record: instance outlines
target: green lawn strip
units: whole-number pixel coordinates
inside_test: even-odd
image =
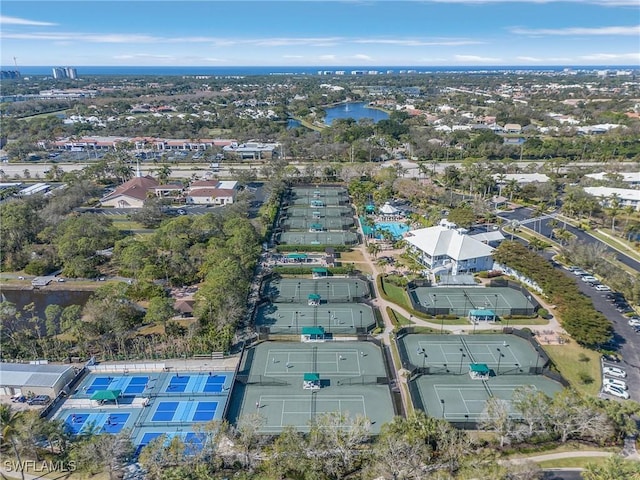
[[[595,230],[590,230],[588,234],[598,239],[604,243],[632,258],[637,261],[640,261],[640,254],[630,245],[624,240],[616,238],[612,238],[609,236],[599,231]]]
[[[601,386],[600,355],[596,352],[585,348],[572,341],[561,345],[541,345],[564,378],[577,390],[594,396],[599,393]],[[593,379],[592,383],[585,383],[582,376],[588,376]],[[587,361],[583,360],[586,358],[590,359]]]
[[[509,319],[501,318],[501,325],[506,327],[508,326],[512,326],[516,325],[520,326],[533,325],[547,325],[549,322],[549,320],[538,317],[533,318],[527,318]]]
[[[550,460],[538,461],[535,462],[539,467],[547,469],[552,468],[584,468],[590,464],[595,464],[599,465],[603,464],[607,461],[608,457],[575,457],[573,458],[567,458]]]
[[[403,380],[398,379],[398,383],[403,390],[403,397],[407,399],[406,406],[407,414],[412,413],[414,409],[410,393],[407,385]],[[402,364],[395,340],[392,337],[390,344],[390,348],[395,368],[401,368]]]
[[[408,326],[413,325],[413,322],[394,310],[390,307],[386,307],[386,311],[394,326]]]

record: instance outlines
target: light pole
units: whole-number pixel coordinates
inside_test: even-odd
[[[501,358],[504,357],[504,354],[502,354],[500,348],[497,348],[498,354],[498,364],[497,368],[496,375],[499,375],[500,369]]]
[[[426,351],[423,347],[422,349],[423,361],[423,366],[422,364],[423,369],[425,368],[426,360],[427,356]]]
[[[297,287],[297,292],[298,302],[300,302],[300,296],[301,284],[302,283],[298,282]]]
[[[298,319],[298,311],[296,311],[295,314],[296,330],[297,335],[299,332],[299,328],[298,324],[299,326]]]
[[[360,327],[362,331],[363,325],[363,312],[364,311],[360,310]]]
[[[464,425],[464,430],[468,429],[467,428],[467,425],[469,417],[469,415],[467,414],[464,415],[465,420]]]
[[[536,359],[535,372],[537,375],[538,371],[538,363],[540,358],[540,354],[538,349],[537,348],[535,349],[536,353]]]
[[[460,363],[459,374],[463,373],[462,372],[463,359],[466,357],[465,353],[462,352],[464,352],[463,348],[460,348],[461,357],[460,359]]]
[[[498,294],[495,294],[495,305],[494,320],[495,322],[495,317],[499,316],[498,315]]]
[[[440,399],[440,401],[442,408],[442,417],[444,420],[445,416],[445,401],[444,399]]]

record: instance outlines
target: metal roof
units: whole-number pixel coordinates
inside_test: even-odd
[[[0,386],[15,387],[52,387],[69,371],[74,369],[70,366],[56,365],[0,363]]]

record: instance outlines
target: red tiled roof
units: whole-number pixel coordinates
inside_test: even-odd
[[[194,197],[210,197],[214,198],[221,197],[229,197],[234,195],[235,191],[231,189],[206,188],[197,188],[189,192],[189,196]]]
[[[158,186],[158,182],[151,176],[145,176],[143,177],[135,177],[119,186],[115,190],[115,191],[103,198],[102,201],[106,201],[121,195],[143,200],[147,198],[147,193],[149,189],[152,189]]]

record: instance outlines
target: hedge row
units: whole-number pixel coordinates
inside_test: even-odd
[[[574,280],[555,268],[545,259],[539,255],[529,250],[519,242],[505,241],[493,252],[493,256],[496,261],[512,268],[537,283],[551,302],[556,305],[562,326],[576,341],[582,345],[593,348],[608,342],[612,336],[612,323],[603,315],[595,309],[591,299],[580,291]]]

